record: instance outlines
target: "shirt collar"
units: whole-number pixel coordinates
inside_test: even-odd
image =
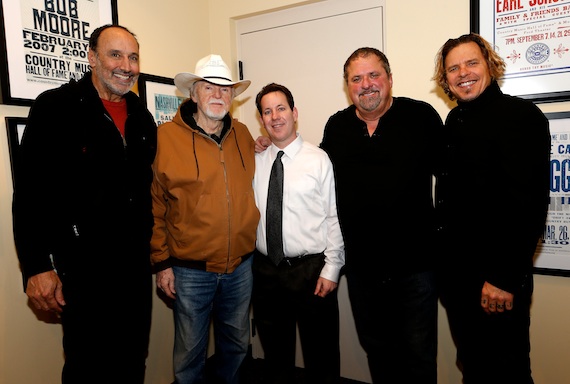
[[[299,152],[302,146],[304,141],[300,134],[296,131],[296,139],[285,147],[286,148],[281,149],[272,143],[269,149],[271,152],[273,158],[277,158],[277,153],[282,149],[287,157],[292,158]]]

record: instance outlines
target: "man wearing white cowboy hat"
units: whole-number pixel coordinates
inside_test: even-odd
[[[183,384],[203,382],[210,321],[213,317],[215,344],[215,381],[232,384],[239,383],[239,369],[246,355],[249,344],[249,309],[252,287],[251,256],[254,250],[259,213],[255,203],[252,182],[254,174],[254,141],[246,126],[231,117],[229,112],[233,99],[251,85],[249,80],[233,82],[231,71],[219,55],[210,54],[197,62],[195,73],[179,73],[174,80],[176,86],[188,99],[181,104],[173,120],[159,126],[157,154],[153,165],[154,177],[152,186],[154,225],[151,246],[151,260],[156,272],[156,286],[169,298],[174,300],[175,337],[173,361],[176,383]]]

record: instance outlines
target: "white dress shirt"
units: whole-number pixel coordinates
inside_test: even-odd
[[[272,165],[279,150],[285,151],[282,159],[284,171],[283,211],[283,234],[284,252],[286,257],[294,257],[325,252],[325,264],[319,276],[338,283],[340,271],[345,262],[344,243],[337,215],[334,172],[332,164],[325,151],[310,143],[304,141],[297,132],[297,138],[284,149],[280,149],[273,144],[263,152],[255,154],[256,168],[253,183],[256,203],[261,215],[257,231],[257,249],[262,253],[267,255],[266,229],[266,211],[269,179]]]

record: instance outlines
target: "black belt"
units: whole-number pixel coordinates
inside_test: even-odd
[[[316,257],[324,257],[324,252],[316,254],[308,254],[299,256],[291,257],[285,257],[280,263],[277,267],[293,267],[298,265],[303,262]],[[262,256],[264,260],[272,264],[274,263],[268,258],[268,256],[262,253],[256,249],[254,253],[258,256]]]

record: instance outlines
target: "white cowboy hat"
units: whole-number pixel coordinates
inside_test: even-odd
[[[195,82],[203,80],[221,86],[232,86],[235,91],[234,95],[237,96],[247,89],[251,82],[250,80],[244,80],[236,82],[232,81],[231,72],[229,68],[219,55],[211,54],[197,61],[195,70],[195,74],[184,72],[177,74],[174,79],[174,82],[177,88],[187,97],[189,96],[190,88]]]

